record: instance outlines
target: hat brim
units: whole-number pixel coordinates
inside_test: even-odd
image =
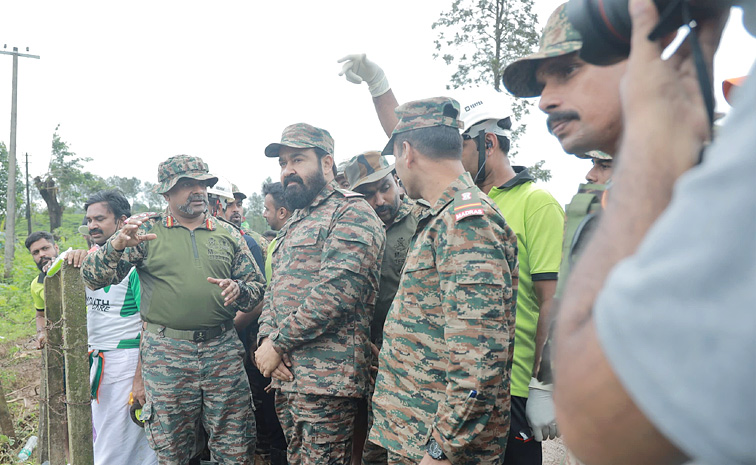
[[[265,149],[265,153],[266,157],[273,158],[279,158],[280,147],[299,148],[305,148],[303,149],[312,148],[317,148],[313,145],[290,143],[291,144],[271,143]]]
[[[396,164],[392,164],[387,167],[374,172],[367,176],[359,180],[353,185],[349,186],[352,191],[357,187],[363,185],[373,183],[381,180],[394,171],[395,165]]]
[[[577,158],[584,159],[610,160],[614,160],[612,156],[604,152],[595,150],[580,154],[574,154]]]
[[[384,156],[389,155],[394,155],[393,150],[394,139],[394,135],[392,135],[384,148],[380,154]]]
[[[175,185],[179,179],[184,178],[189,178],[204,181],[208,181],[207,183],[208,187],[212,187],[218,182],[218,178],[210,174],[204,173],[206,174],[184,174],[177,176],[175,176],[164,182],[160,183],[155,187],[154,192],[160,194],[164,194],[171,190]]]
[[[539,97],[544,87],[536,81],[536,72],[539,65],[546,59],[562,56],[578,52],[582,46],[582,41],[571,41],[560,44],[560,50],[537,52],[522,58],[513,62],[506,67],[502,74],[502,83],[513,96],[521,98]]]

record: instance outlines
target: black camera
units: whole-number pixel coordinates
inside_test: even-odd
[[[566,10],[569,21],[581,35],[583,44],[579,56],[588,63],[599,65],[610,65],[627,58],[630,51],[631,21],[628,9],[628,0],[569,0]],[[725,9],[754,0],[653,0],[660,14],[660,20],[649,37],[650,40],[655,40],[676,30],[690,20],[698,20],[713,16]]]

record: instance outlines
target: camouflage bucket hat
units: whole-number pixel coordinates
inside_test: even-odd
[[[160,164],[158,168],[158,184],[154,187],[154,192],[162,194],[168,192],[177,182],[182,177],[206,181],[209,188],[212,187],[219,179],[209,173],[208,165],[198,157],[186,155],[177,155],[168,159]]]
[[[278,157],[280,148],[283,146],[294,148],[319,148],[330,154],[334,154],[334,140],[328,131],[305,123],[298,123],[286,127],[283,132],[280,143],[272,143],[267,146],[265,150],[265,156],[273,158]]]
[[[417,129],[439,126],[447,126],[460,130],[464,128],[462,121],[458,119],[460,114],[460,104],[455,100],[449,97],[437,97],[405,103],[394,110],[399,121],[393,131],[387,144],[381,153],[383,155],[389,155],[393,154],[393,143],[395,135],[405,132]]]
[[[566,3],[559,6],[548,19],[542,35],[538,52],[519,59],[509,64],[503,71],[502,82],[512,95],[523,98],[540,96],[543,87],[537,83],[535,74],[538,66],[544,59],[566,55],[580,50],[582,46],[582,39],[579,33],[567,19]]]
[[[232,183],[232,193],[236,199],[246,199],[247,197],[244,193],[239,190],[238,186]]]
[[[394,164],[390,164],[386,158],[376,151],[370,151],[359,155],[348,161],[345,168],[345,174],[352,190],[361,185],[372,183],[382,179],[392,172],[394,168]]]
[[[594,150],[595,151],[590,151],[583,154],[575,154],[576,157],[583,159],[588,159],[609,160],[613,160],[612,156],[602,151]]]

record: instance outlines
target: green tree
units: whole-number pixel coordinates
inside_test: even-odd
[[[64,142],[58,133],[59,126],[57,126],[53,135],[51,160],[46,175],[35,177],[34,182],[40,194],[47,205],[51,231],[60,227],[63,210],[67,207],[81,207],[89,195],[97,191],[107,188],[107,184],[102,178],[84,170],[84,163],[91,161],[89,157],[80,157],[70,150],[68,143]]]
[[[245,214],[245,218],[249,228],[261,234],[270,228],[265,219],[262,215],[264,210],[264,198],[262,195],[262,186],[272,182],[272,178],[268,177],[261,186],[260,192],[255,192],[248,196],[246,200]]]
[[[516,59],[531,53],[538,46],[537,16],[533,11],[533,0],[454,0],[450,9],[442,12],[438,20],[431,27],[438,32],[438,37],[434,42],[436,51],[433,58],[442,58],[446,64],[456,67],[456,71],[452,74],[448,88],[481,87],[491,86],[497,91],[501,91],[502,74],[506,65]],[[519,98],[512,106],[513,122],[511,157],[515,157],[517,153],[516,142],[526,129],[526,125],[520,123],[529,112],[534,102]],[[549,170],[542,168],[542,164],[533,167],[534,173],[545,177],[538,177],[544,180],[550,178]]]

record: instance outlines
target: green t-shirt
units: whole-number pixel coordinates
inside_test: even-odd
[[[540,309],[533,281],[557,279],[561,258],[561,253],[564,224],[564,211],[551,194],[535,185],[533,179],[524,167],[515,167],[517,176],[502,186],[492,188],[488,195],[497,204],[507,223],[517,236],[519,271],[519,284],[517,296],[515,334],[515,347],[511,381],[511,394],[520,397],[528,397],[528,385],[532,376],[535,351],[535,339]]]
[[[35,309],[38,311],[45,311],[44,283],[45,273],[41,273],[33,279],[30,285],[30,290],[32,297]]]
[[[267,249],[267,256],[265,262],[265,274],[266,282],[269,283],[271,282],[272,272],[272,254],[276,244],[278,238],[274,238],[270,243]]]

